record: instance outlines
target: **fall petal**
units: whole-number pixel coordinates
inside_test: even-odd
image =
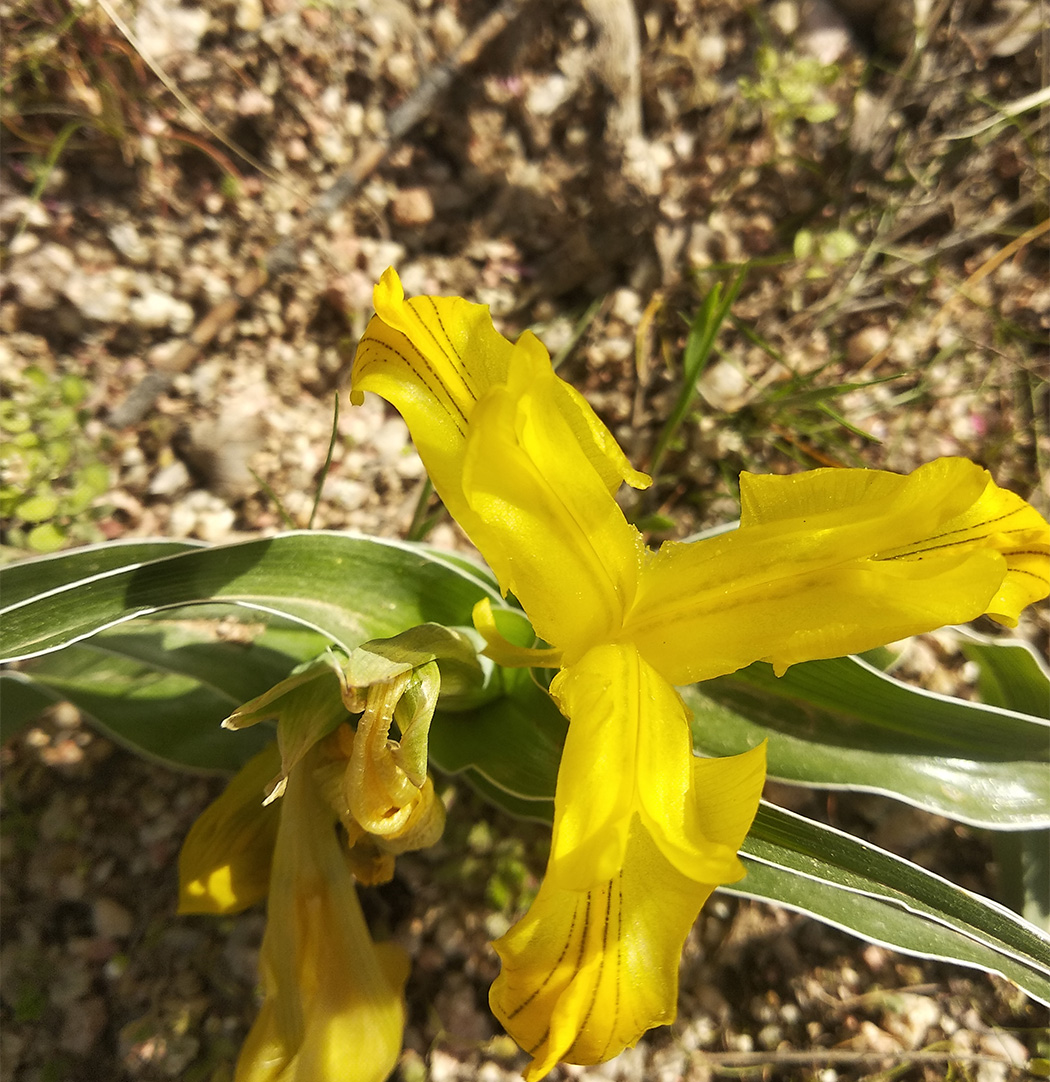
[[[942,459],[905,477],[868,470],[820,470],[791,477],[742,477],[743,524],[737,531],[691,544],[666,544],[643,571],[635,605],[626,621],[625,635],[676,684],[729,673],[756,660],[770,660],[779,671],[796,662],[855,652],[950,623],[964,622],[991,610],[1009,622],[1019,606],[1046,590],[1048,528],[1038,514],[1017,497],[995,487],[981,468],[961,459]]]
[[[629,826],[623,866],[607,881],[584,891],[567,890],[548,876],[525,917],[494,945],[502,961],[501,974],[490,990],[490,1006],[505,1028],[534,1059],[525,1074],[528,1082],[542,1078],[559,1060],[587,1064],[602,1062],[634,1044],[647,1029],[675,1019],[679,961],[683,943],[702,906],[717,883],[697,883],[674,868],[636,815]],[[764,772],[764,750],[760,748],[732,759],[698,760],[697,782],[710,783],[709,794],[700,797],[695,809],[714,842],[734,852],[741,844],[757,808]],[[736,863],[731,879],[738,879],[744,870]]]
[[[628,644],[595,647],[578,662],[562,670],[551,683],[551,694],[570,723],[558,776],[553,839],[547,877],[563,887],[582,891],[611,878],[622,865],[630,826],[636,814],[666,858],[685,876],[700,882],[723,882],[740,875],[734,850],[710,838],[695,811],[691,789],[694,763],[688,711],[675,689]]]

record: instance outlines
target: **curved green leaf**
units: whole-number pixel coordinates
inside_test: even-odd
[[[681,691],[694,714],[694,745],[706,755],[732,755],[768,739],[769,775],[794,784],[881,793],[973,825],[999,829],[1025,829],[1050,824],[1050,795],[1046,765],[1050,752],[1050,726],[1043,720],[1010,710],[954,699],[902,684],[857,657],[797,664],[779,679],[765,663]]]
[[[42,594],[79,580],[86,579],[111,570],[133,566],[185,551],[205,547],[203,542],[155,540],[114,541],[9,564],[0,569],[3,608],[7,609],[35,595]]]
[[[1050,708],[1050,674],[1043,659],[1031,644],[1018,640],[977,639],[975,635],[960,642],[960,649],[967,658],[977,664],[979,669],[978,691],[984,703],[1036,716],[1045,716]]]
[[[24,564],[0,572],[0,587],[6,592],[7,576],[14,572],[21,597],[0,611],[0,656],[7,661],[45,654],[143,614],[198,603],[218,601],[288,618],[319,632],[348,651],[367,639],[395,634],[414,625],[431,621],[451,625],[469,625],[473,605],[485,595],[502,606],[503,602],[484,572],[430,549],[400,542],[322,532],[303,532],[184,552],[143,563],[109,569],[38,591],[32,583],[52,583],[56,576],[55,561],[76,561],[77,554]]]
[[[221,721],[243,702],[283,679],[298,662],[323,650],[327,640],[311,630],[271,618],[269,622],[244,623],[231,618],[229,610],[203,606],[143,618],[34,660],[16,677],[53,701],[68,700],[89,716],[102,732],[135,752],[177,767],[203,771],[235,771],[273,736],[271,727],[241,735],[221,728]]]
[[[769,901],[798,910],[872,942],[924,957],[936,958],[1004,976],[1040,1002],[1050,1004],[1050,938],[1006,908],[967,891],[911,863],[842,832],[764,803],[742,850],[748,874],[742,882],[723,889],[732,894]]]

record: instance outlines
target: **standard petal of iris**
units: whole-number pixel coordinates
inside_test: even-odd
[[[558,407],[560,380],[546,367],[537,364],[530,379],[524,370],[516,370],[508,387],[491,391],[475,410],[464,467],[463,486],[475,519],[467,530],[505,588],[511,590],[521,602],[539,636],[561,650],[569,663],[593,644],[613,637],[632,599],[643,556],[641,536],[625,519],[601,476]]]
[[[504,589],[513,590],[529,613],[539,634],[553,644],[599,641],[607,630],[619,626],[641,564],[642,540],[626,522],[611,496],[623,481],[644,488],[650,479],[632,468],[617,443],[580,394],[554,374],[546,349],[527,331],[513,345],[494,330],[487,308],[456,298],[420,297],[405,301],[396,273],[387,271],[375,292],[376,314],[360,344],[354,364],[352,400],[358,402],[366,389],[382,395],[402,412],[439,496],[494,569]]]
[[[741,478],[744,514],[739,530],[694,544],[666,544],[644,570],[625,633],[672,682],[685,683],[731,672],[756,660],[770,660],[779,671],[796,662],[854,652],[943,625],[968,621],[988,611],[1009,613],[1017,598],[1003,595],[1012,578],[1035,583],[1046,560],[1037,537],[1046,525],[1024,502],[990,485],[986,472],[963,459],[943,459],[905,477],[876,471],[822,470],[791,477]],[[1004,496],[1023,528],[1021,534],[999,534],[987,523]]]
[[[694,882],[670,864],[636,815],[629,829],[623,867],[608,881],[583,892],[562,889],[551,879],[545,880],[527,915],[494,945],[502,961],[502,970],[490,993],[491,1007],[506,1029],[533,1058],[525,1077],[531,1082],[542,1078],[559,1060],[587,1064],[604,1061],[633,1045],[648,1028],[673,1021],[676,1011],[679,960],[685,937],[715,884]],[[711,838],[733,852],[741,844],[757,808],[764,772],[764,750],[760,748],[730,759],[696,760],[697,812]],[[739,878],[743,869],[736,863],[732,879]]]
[[[394,1068],[400,1051],[404,1020],[403,986],[407,975],[407,961],[399,947],[373,944],[358,901],[346,854],[334,830],[332,816],[313,785],[309,767],[318,761],[314,752],[290,774],[286,791],[280,801],[281,821],[275,850],[267,924],[259,963],[266,1000],[238,1058],[234,1082],[383,1082]]]
[[[279,810],[276,805],[264,805],[268,788],[281,771],[281,758],[275,742],[255,756],[236,774],[222,794],[196,820],[181,849],[179,859],[179,913],[227,914],[236,913],[261,900],[266,895],[278,826]]]
[[[456,297],[419,297],[406,301],[396,272],[388,268],[374,292],[376,312],[358,346],[351,373],[351,401],[360,405],[365,391],[375,392],[396,407],[407,424],[417,449],[439,494],[452,514],[469,532],[471,515],[462,497],[460,478],[467,431],[475,405],[491,386],[504,384],[515,346],[494,329],[488,309]]]
[[[666,858],[686,877],[705,884],[728,881],[740,874],[734,851],[711,837],[696,812],[691,782],[694,762],[687,709],[674,688],[628,644],[610,644],[593,648],[578,662],[562,670],[551,683],[551,694],[570,722],[557,780],[554,829],[547,878],[561,887],[580,891],[611,878],[623,864],[629,830],[636,815]]]

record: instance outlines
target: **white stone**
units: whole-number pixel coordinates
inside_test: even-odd
[[[109,239],[117,250],[130,262],[141,265],[148,261],[150,254],[150,246],[140,235],[135,225],[131,222],[118,222],[111,226],[108,231]]]
[[[177,334],[185,333],[193,326],[194,312],[190,305],[158,290],[151,289],[131,300],[129,307],[129,315],[132,322],[137,326],[148,329],[158,329],[168,327]]]
[[[709,405],[726,412],[732,412],[744,405],[749,397],[749,383],[744,373],[735,365],[727,361],[720,361],[707,368],[698,381],[698,389],[700,394]]]
[[[236,11],[234,21],[238,29],[248,32],[257,31],[262,25],[264,21],[264,12],[261,0],[239,0]]]
[[[554,73],[534,84],[526,94],[525,103],[527,110],[535,116],[544,117],[551,115],[568,100],[572,93],[572,85],[569,79],[559,73]]]

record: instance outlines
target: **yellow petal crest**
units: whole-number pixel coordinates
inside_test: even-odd
[[[224,791],[195,821],[181,848],[179,858],[179,912],[183,914],[230,914],[238,912],[263,899],[268,889],[272,856],[278,827],[278,806],[263,806],[269,786],[281,771],[281,758],[277,744],[273,743],[253,757],[231,780]]]

